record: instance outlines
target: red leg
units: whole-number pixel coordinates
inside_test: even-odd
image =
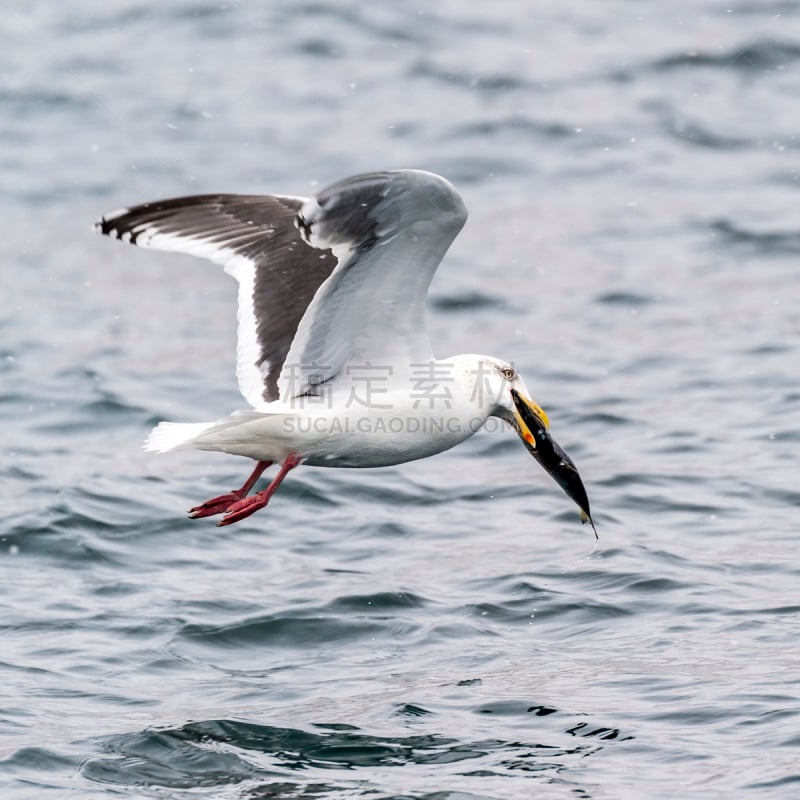
[[[279,471],[267,488],[250,497],[243,498],[229,507],[223,519],[219,522],[217,526],[225,526],[239,521],[249,516],[261,508],[265,507],[287,474],[301,463],[302,459],[296,454],[292,453],[286,459],[281,466]]]
[[[259,461],[248,478],[240,489],[213,498],[200,505],[189,510],[189,517],[195,519],[210,516],[225,512],[230,506],[246,497],[263,473],[273,462]]]

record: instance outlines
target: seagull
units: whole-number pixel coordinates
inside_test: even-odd
[[[221,526],[241,521],[266,505],[287,474],[299,465],[358,468],[390,466],[438,454],[466,440],[494,416],[516,430],[528,451],[579,507],[581,520],[595,530],[587,494],[575,464],[551,436],[548,415],[532,398],[512,363],[485,355],[465,354],[436,359],[426,331],[426,298],[435,270],[468,218],[463,200],[448,180],[424,170],[398,170],[360,174],[332,184],[311,198],[285,195],[205,194],[151,202],[112,212],[95,224],[97,232],[141,247],[192,254],[218,263],[238,281],[237,381],[249,408],[210,423],[160,423],[145,441],[145,450],[160,453],[190,449],[221,452],[251,458],[257,463],[242,486],[191,508],[188,516],[201,518],[222,514]],[[265,489],[250,494],[263,473],[275,463],[279,471]]]

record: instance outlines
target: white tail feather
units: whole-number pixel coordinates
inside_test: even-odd
[[[216,423],[183,423],[161,422],[150,433],[144,444],[144,449],[148,452],[163,453],[175,450],[186,449],[192,449],[192,443],[195,438],[215,424]]]

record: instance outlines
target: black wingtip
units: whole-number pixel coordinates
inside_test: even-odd
[[[103,216],[93,224],[93,229],[96,234],[110,236],[110,237],[120,239],[123,232],[116,223],[120,216],[127,212],[126,209]]]

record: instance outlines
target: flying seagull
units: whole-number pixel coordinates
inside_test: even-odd
[[[266,505],[288,472],[301,464],[329,467],[378,467],[398,464],[440,453],[471,437],[491,416],[504,420],[519,434],[527,449],[579,507],[582,521],[592,523],[588,498],[575,464],[550,435],[548,416],[531,398],[522,378],[509,362],[483,355],[468,354],[435,359],[426,331],[425,309],[428,288],[435,270],[468,217],[465,205],[453,186],[441,176],[412,169],[361,174],[335,183],[314,196],[209,194],[156,201],[110,213],[95,224],[98,232],[138,246],[199,255],[223,266],[238,282],[237,379],[241,392],[251,407],[214,422],[190,424],[162,422],[151,432],[144,449],[160,453],[191,448],[245,456],[257,462],[243,486],[190,509],[192,519],[223,514],[219,526],[238,522]],[[278,463],[278,472],[266,489],[250,494],[266,468]]]

